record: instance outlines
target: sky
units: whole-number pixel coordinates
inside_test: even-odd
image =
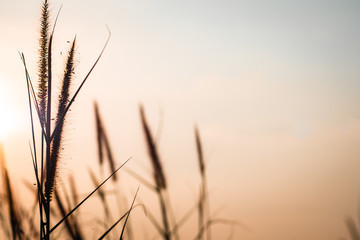
[[[169,1],[55,0],[51,2],[52,21],[62,4],[54,38],[54,56],[57,76],[61,76],[61,70],[70,41],[77,35],[77,59],[76,82],[80,83],[104,46],[110,28],[111,37],[108,47],[75,103],[70,116],[62,169],[63,176],[75,171],[80,182],[86,187],[87,166],[97,166],[93,102],[97,100],[119,164],[131,156],[130,167],[151,179],[151,170],[140,126],[138,106],[143,103],[150,124],[156,137],[171,188],[170,193],[179,215],[194,202],[199,180],[193,126],[199,127],[204,147],[212,209],[221,217],[238,221],[246,225],[248,229],[236,228],[233,239],[350,239],[344,223],[344,216],[357,216],[359,199],[360,145],[360,67],[360,1],[308,0]],[[2,1],[0,11],[0,103],[2,140],[9,168],[20,187],[22,178],[32,179],[31,164],[28,144],[30,137],[29,114],[24,73],[18,51],[25,53],[31,76],[36,80],[37,47],[41,1]],[[227,236],[231,230],[229,226],[216,225],[213,230],[215,236]],[[137,186],[127,183],[129,193],[133,193]],[[186,227],[185,235],[191,233],[191,226]]]

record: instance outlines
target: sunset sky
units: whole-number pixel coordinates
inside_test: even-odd
[[[157,139],[164,166],[170,185],[174,206],[184,204],[178,209],[186,209],[194,203],[199,182],[193,126],[198,125],[204,146],[212,209],[219,217],[239,221],[250,229],[235,228],[234,239],[269,240],[349,238],[344,222],[345,215],[357,219],[360,187],[360,0],[302,0],[172,1],[56,0],[50,1],[53,21],[59,8],[63,4],[55,31],[53,56],[58,67],[54,76],[61,76],[66,52],[70,47],[68,42],[77,37],[77,55],[76,85],[82,80],[102,49],[108,34],[106,24],[113,34],[104,55],[80,94],[70,114],[62,166],[64,175],[74,171],[82,184],[87,185],[87,167],[97,165],[93,102],[97,100],[119,164],[132,156],[129,167],[151,179],[151,167],[147,156],[139,119],[138,106],[143,103],[150,124]],[[2,1],[0,11],[0,141],[4,143],[5,153],[10,171],[20,187],[24,178],[34,182],[29,147],[30,125],[24,69],[17,51],[24,52],[32,78],[36,80],[37,48],[41,0]],[[213,230],[215,239],[224,239],[230,232],[230,226],[216,225]],[[137,187],[130,184],[131,188],[127,190],[131,195]]]

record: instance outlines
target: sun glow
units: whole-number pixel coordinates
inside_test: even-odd
[[[15,130],[15,122],[12,116],[10,109],[7,108],[5,104],[0,102],[0,139],[2,139],[8,135]]]
[[[15,132],[18,126],[19,120],[16,113],[16,108],[12,106],[11,101],[9,101],[8,94],[6,94],[5,88],[0,88],[0,140],[2,140],[11,134]]]

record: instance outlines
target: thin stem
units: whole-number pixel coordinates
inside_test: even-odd
[[[160,190],[159,188],[158,193],[160,204],[162,215],[164,231],[164,238],[165,240],[169,240],[171,239],[169,223],[168,219],[167,214],[166,206],[164,198],[163,193],[161,189]]]

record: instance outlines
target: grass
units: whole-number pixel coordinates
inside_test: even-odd
[[[142,105],[139,108],[140,120],[152,170],[153,181],[149,180],[127,167],[126,171],[143,187],[153,192],[159,201],[161,221],[151,213],[152,206],[145,203],[134,204],[140,188],[136,190],[130,205],[127,200],[121,200],[122,193],[116,173],[129,161],[117,166],[106,129],[98,104],[94,103],[96,138],[99,164],[100,178],[106,180],[100,181],[93,170],[89,170],[89,174],[94,185],[94,190],[81,198],[76,187],[74,177],[70,177],[71,187],[70,191],[57,182],[62,152],[64,148],[63,141],[69,110],[103,54],[111,35],[109,30],[109,36],[103,48],[79,86],[74,86],[73,79],[75,71],[76,36],[73,40],[66,56],[66,62],[61,79],[54,79],[52,52],[55,28],[59,12],[53,25],[50,24],[49,2],[45,0],[42,5],[40,28],[36,89],[29,73],[24,54],[19,53],[24,65],[28,95],[32,137],[30,145],[34,176],[36,180],[35,203],[28,211],[29,206],[23,207],[13,193],[11,183],[2,148],[0,148],[1,165],[4,189],[3,200],[6,204],[7,214],[3,204],[0,212],[1,226],[3,234],[2,238],[13,239],[35,239],[46,240],[62,238],[71,239],[85,239],[84,228],[86,224],[82,221],[77,210],[87,201],[97,195],[101,198],[99,204],[105,217],[96,216],[93,220],[94,227],[101,225],[99,239],[134,239],[132,231],[139,228],[139,222],[130,221],[130,213],[137,208],[143,209],[147,216],[145,221],[150,221],[158,232],[161,239],[180,239],[179,230],[191,216],[198,212],[198,228],[194,233],[194,239],[211,239],[211,227],[214,223],[223,222],[218,219],[211,217],[209,203],[206,176],[206,167],[199,131],[195,126],[195,137],[201,181],[198,201],[177,221],[171,206],[169,194],[169,187],[157,144],[154,139]],[[114,205],[108,203],[108,198],[115,192],[118,209],[122,209],[122,213],[116,213]],[[113,193],[107,192],[101,187],[112,178],[111,186]],[[60,86],[60,95],[54,99],[54,86]],[[117,225],[123,221],[121,231],[115,231]],[[105,162],[110,167],[107,172],[104,168]]]

